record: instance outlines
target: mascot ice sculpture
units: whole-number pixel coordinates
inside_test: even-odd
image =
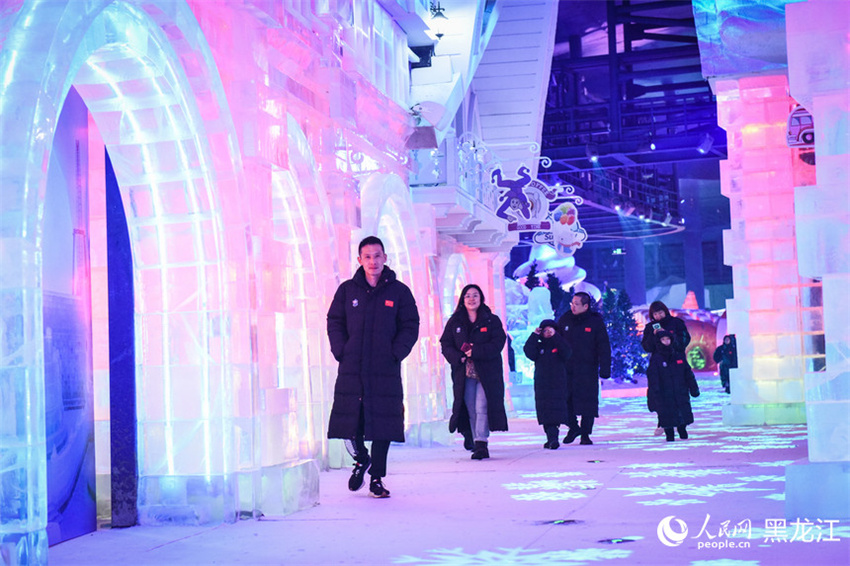
[[[578,219],[578,212],[576,206],[571,202],[567,202],[559,205],[553,213],[552,217],[554,221],[552,228],[553,240],[552,244],[559,255],[564,255],[571,256],[577,249],[581,248],[584,242],[587,238],[587,233],[581,226]]]

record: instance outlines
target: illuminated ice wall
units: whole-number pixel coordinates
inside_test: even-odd
[[[733,269],[734,299],[727,301],[728,330],[737,335],[739,368],[732,370],[732,402],[724,411],[724,419],[731,424],[754,424],[805,421],[804,377],[807,371],[816,371],[823,363],[822,314],[820,281],[800,274],[795,226],[794,186],[812,183],[814,169],[786,144],[785,128],[787,116],[796,103],[787,93],[784,11],[786,0],[757,3],[734,0],[710,1],[698,0],[693,3],[704,75],[710,79],[718,102],[718,124],[727,131],[729,158],[721,163],[721,190],[730,199],[731,229],[724,233],[724,259]]]
[[[369,232],[385,238],[391,265],[413,289],[423,316],[420,342],[404,366],[408,442],[422,444],[446,441],[446,374],[437,339],[447,316],[442,303],[470,279],[482,285],[492,305],[503,303],[503,254],[483,253],[438,235],[430,205],[411,203],[405,142],[410,129],[407,37],[377,0],[350,3],[245,1],[239,3],[121,0],[82,2],[4,2],[0,11],[0,265],[0,552],[15,564],[45,564],[47,512],[42,264],[45,185],[57,120],[72,86],[88,109],[88,183],[73,188],[89,201],[88,247],[91,251],[93,395],[99,511],[108,514],[110,481],[110,394],[108,294],[104,197],[105,149],[113,166],[128,226],[134,292],[133,325],[136,393],[139,521],[148,524],[207,524],[249,516],[283,514],[318,503],[318,470],[351,463],[340,441],[327,441],[325,430],[336,370],[325,336],[325,311],[336,286],[355,271],[356,242]],[[427,15],[427,4],[418,2],[415,9]]]
[[[807,422],[809,457],[786,468],[786,516],[850,517],[850,476],[846,467],[850,456],[850,314],[846,297],[850,282],[848,258],[850,236],[850,54],[850,3],[834,0],[751,2],[698,0],[694,2],[704,74],[713,81],[718,100],[719,120],[729,136],[729,159],[721,165],[723,194],[730,198],[733,228],[725,234],[725,261],[733,267],[735,299],[727,302],[730,331],[738,335],[739,368],[732,370],[732,400],[724,412],[724,422],[735,424]],[[785,141],[787,115],[800,103],[814,116],[814,150],[790,149]]]
[[[786,13],[790,93],[812,113],[815,127],[816,185],[796,187],[795,196],[797,244],[800,251],[800,273],[823,280],[822,290],[825,366],[821,371],[807,373],[805,377],[806,412],[808,431],[808,459],[787,467],[786,515],[799,514],[850,518],[850,345],[850,302],[846,299],[850,286],[850,124],[850,5],[846,2],[812,1],[788,6]]]
[[[785,121],[794,103],[787,93],[787,79],[780,75],[715,81],[718,109],[718,123],[728,132],[729,158],[721,163],[721,185],[723,194],[730,199],[731,229],[724,233],[724,259],[733,269],[734,299],[727,300],[728,332],[736,334],[738,345],[738,366],[729,376],[733,380],[731,404],[724,409],[724,418],[730,424],[769,424],[805,421],[803,379],[817,361],[813,334],[821,333],[820,284],[799,274],[794,207],[795,169],[807,167],[785,143]]]

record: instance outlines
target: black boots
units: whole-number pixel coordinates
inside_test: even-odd
[[[464,432],[463,435],[464,440],[463,444],[464,448],[468,451],[474,451],[474,443],[471,431],[468,433]]]
[[[550,424],[543,424],[543,429],[547,439],[546,443],[543,445],[544,449],[549,449],[553,450],[558,449],[560,445],[558,439],[559,430],[559,426]]]
[[[686,425],[682,425],[675,428],[678,433],[680,439],[688,439],[689,437],[688,433],[686,429]],[[666,441],[674,441],[675,437],[674,428],[672,427],[664,428],[666,436]]]
[[[563,444],[569,444],[573,442],[580,434],[580,428],[569,427],[567,434],[563,440]]]
[[[472,454],[471,459],[476,460],[480,460],[489,458],[488,443],[485,441],[474,441],[474,449]]]

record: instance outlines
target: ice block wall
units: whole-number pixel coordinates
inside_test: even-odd
[[[799,275],[794,204],[794,171],[796,158],[785,142],[786,117],[795,103],[788,95],[787,79],[783,74],[719,80],[715,84],[718,108],[718,123],[727,130],[729,159],[721,163],[721,191],[730,200],[731,228],[724,233],[724,259],[733,269],[734,299],[727,301],[728,330],[737,335],[739,367],[731,371],[731,404],[724,407],[724,423],[737,425],[805,422],[804,375],[814,359],[805,345],[811,333],[823,332],[819,324],[821,312],[812,297],[819,292],[819,283]]]
[[[795,195],[797,245],[800,254],[799,267],[801,274],[822,279],[825,340],[825,368],[805,374],[805,392],[809,458],[786,468],[786,516],[814,516],[835,519],[850,519],[850,341],[850,302],[846,299],[850,286],[850,124],[850,5],[846,2],[818,0],[788,6],[786,14],[790,93],[813,114],[815,130],[816,186],[797,187]]]
[[[815,127],[817,185],[796,188],[797,240],[800,274],[823,279],[823,293],[826,365],[823,370],[806,374],[806,396],[809,431],[809,456],[812,461],[850,461],[850,323],[850,302],[846,299],[850,284],[850,144],[850,4],[843,2],[812,1],[787,7],[787,24],[790,86],[792,95],[803,103],[813,116]]]
[[[248,513],[282,514],[317,502],[319,467],[349,465],[340,442],[330,443],[324,437],[336,371],[327,343],[324,318],[333,290],[353,272],[357,238],[368,226],[387,237],[392,265],[413,288],[424,319],[421,342],[404,371],[411,443],[439,441],[437,428],[445,429],[445,367],[436,339],[442,329],[441,293],[457,282],[443,278],[452,253],[472,258],[471,276],[486,289],[490,305],[500,302],[503,258],[437,239],[433,208],[391,198],[379,190],[376,207],[363,207],[360,192],[370,177],[387,176],[407,194],[405,141],[408,133],[406,37],[377,0],[353,3],[354,17],[325,3],[103,0],[96,2],[12,1],[0,13],[0,172],[3,190],[0,194],[0,413],[0,550],[20,564],[45,564],[44,404],[39,232],[39,208],[55,122],[69,87],[75,86],[91,112],[90,147],[93,155],[108,151],[121,192],[133,254],[135,353],[137,394],[140,518],[147,523],[214,523]],[[104,344],[110,328],[103,307],[108,266],[104,256],[103,158],[90,160],[92,257],[97,467],[102,487],[109,469],[108,372]]]

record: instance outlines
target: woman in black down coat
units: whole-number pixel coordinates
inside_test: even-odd
[[[684,353],[686,348],[690,342],[691,338],[684,321],[671,315],[667,306],[661,301],[653,301],[649,308],[649,321],[645,326],[641,344],[644,350],[649,353],[653,352],[657,343],[655,335],[662,330],[666,330],[672,334],[672,347],[676,352]]]
[[[455,311],[448,321],[440,339],[442,353],[451,366],[454,398],[449,426],[450,432],[458,431],[465,437],[464,447],[473,450],[472,459],[489,459],[488,440],[490,431],[508,431],[508,425],[504,402],[505,391],[502,358],[502,350],[506,342],[506,336],[501,321],[484,302],[484,294],[478,285],[470,284],[463,288]]]
[[[673,428],[676,428],[681,439],[688,439],[686,426],[694,422],[689,396],[698,397],[700,393],[694,374],[683,354],[672,348],[673,334],[667,331],[661,331],[656,335],[657,342],[650,360],[647,372],[647,398],[649,410],[657,412],[660,427],[664,429],[667,441],[675,441]]]
[[[672,349],[683,354],[691,338],[684,321],[671,315],[667,306],[661,301],[655,301],[650,304],[649,311],[649,321],[645,326],[641,344],[645,352],[651,353],[655,351],[658,333],[665,330],[672,334]],[[662,433],[662,427],[659,422],[655,431],[656,436]]]
[[[559,424],[568,424],[568,406],[567,402],[568,388],[566,363],[571,353],[568,345],[557,329],[557,322],[546,318],[529,337],[524,347],[525,356],[535,362],[534,381],[535,404],[538,423],[542,425],[547,438],[544,448],[554,450],[559,448]]]

